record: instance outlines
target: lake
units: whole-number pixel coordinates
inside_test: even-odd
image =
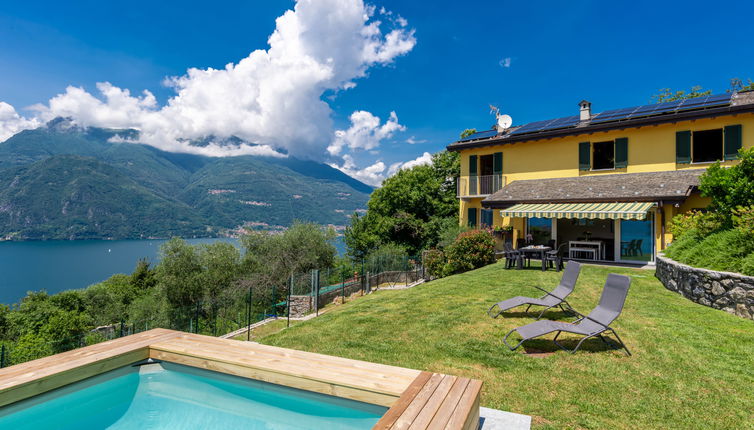
[[[145,258],[152,263],[158,262],[159,246],[167,240],[119,240],[115,241],[95,240],[75,241],[0,242],[0,303],[10,304],[16,303],[30,291],[46,290],[50,294],[70,289],[82,288],[102,281],[117,273],[131,273],[139,259]],[[190,244],[211,243],[217,241],[224,241],[239,245],[238,239],[221,238],[219,239],[186,239]],[[340,254],[344,252],[344,245],[340,236],[335,244]]]

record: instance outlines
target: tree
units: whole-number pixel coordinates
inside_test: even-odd
[[[474,128],[470,128],[472,129],[465,129],[462,133],[461,131],[460,138],[462,139],[471,135],[477,132],[478,131]]]
[[[754,90],[754,81],[751,79],[747,79],[747,84],[744,84],[740,78],[732,78],[730,81],[730,87],[729,92],[745,91],[749,91]]]
[[[754,205],[754,148],[739,151],[740,162],[732,167],[724,168],[717,162],[709,167],[705,173],[700,177],[700,190],[703,196],[708,196],[712,200],[709,209],[718,213],[724,218],[727,227],[732,226],[732,216],[737,208]]]
[[[712,90],[703,90],[701,86],[693,86],[687,94],[685,90],[673,91],[669,88],[664,88],[660,89],[658,94],[651,97],[656,103],[660,103],[695,98],[712,94]]]
[[[381,187],[373,192],[368,203],[367,215],[362,216],[354,215],[345,233],[345,240],[349,250],[349,256],[356,261],[363,259],[371,251],[383,244],[392,243],[400,246],[415,256],[422,250],[436,245],[443,229],[450,223],[442,221],[449,217],[456,225],[459,206],[456,196],[455,181],[460,172],[460,163],[458,153],[442,151],[432,156],[432,164],[417,166],[410,169],[403,169],[384,181]]]
[[[170,315],[171,321],[178,323],[180,327],[186,327],[194,306],[198,305],[204,294],[202,283],[202,264],[195,248],[180,238],[174,238],[162,245],[160,249],[161,261],[157,268],[157,278],[170,308]]]

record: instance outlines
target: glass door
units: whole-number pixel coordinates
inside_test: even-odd
[[[619,257],[620,261],[640,263],[647,263],[654,260],[654,225],[653,218],[650,213],[646,220],[620,220],[619,237],[619,245]]]

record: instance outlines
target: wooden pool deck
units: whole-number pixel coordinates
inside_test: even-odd
[[[200,368],[384,406],[390,408],[374,428],[379,429],[477,429],[481,381],[276,347],[240,341],[230,340],[163,329],[153,330],[97,344],[6,368],[0,370],[0,407],[93,376],[149,358]]]

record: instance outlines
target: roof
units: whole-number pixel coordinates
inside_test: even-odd
[[[754,91],[721,94],[676,101],[611,110],[593,114],[589,120],[581,121],[578,115],[533,122],[509,128],[501,132],[493,129],[475,133],[449,145],[448,150],[458,150],[483,146],[536,140],[642,126],[749,112],[754,112]]]
[[[594,202],[683,201],[699,185],[699,176],[707,169],[692,169],[675,171],[598,175],[563,178],[521,180],[512,182],[482,201],[482,206],[490,208],[505,208],[517,203]]]

